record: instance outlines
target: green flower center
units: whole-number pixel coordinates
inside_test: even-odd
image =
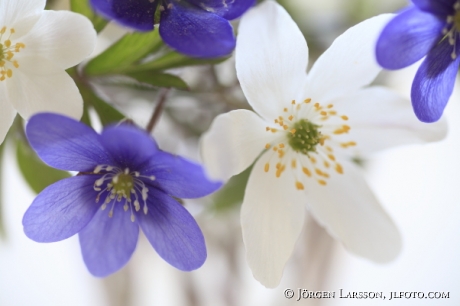
[[[132,190],[134,181],[133,182],[133,177],[129,174],[122,173],[117,176],[114,177],[112,181],[113,187],[112,187],[116,194],[120,195],[120,194],[126,197],[130,195]]]
[[[151,175],[147,176],[142,174],[137,171],[132,171],[128,168],[122,169],[108,165],[98,165],[93,171],[94,174],[101,174],[103,175],[94,182],[93,189],[99,192],[96,197],[95,202],[99,204],[101,197],[105,197],[100,209],[105,210],[109,204],[111,206],[109,217],[113,217],[114,207],[117,203],[123,203],[124,212],[130,210],[131,214],[131,221],[134,222],[135,218],[134,211],[137,212],[141,209],[141,200],[143,203],[143,210],[144,214],[148,213],[147,201],[149,188],[145,185],[144,180],[153,181],[155,180],[155,176]]]
[[[271,172],[279,179],[288,168],[295,178],[295,189],[304,191],[306,179],[314,178],[318,184],[325,186],[332,173],[343,174],[344,170],[342,166],[336,159],[333,146],[346,149],[357,145],[355,141],[346,140],[351,127],[339,121],[349,121],[348,116],[338,114],[333,104],[322,105],[318,103],[312,103],[312,98],[306,98],[301,104],[292,99],[290,107],[284,107],[282,115],[274,119],[274,124],[264,127],[267,133],[281,133],[280,137],[265,145],[265,149],[271,151],[269,158],[261,170],[267,173]],[[308,109],[301,111],[303,107]]]
[[[321,142],[322,136],[319,130],[320,126],[312,123],[306,119],[301,119],[293,124],[291,131],[288,135],[288,143],[294,151],[307,155],[311,152],[316,152],[316,146]]]

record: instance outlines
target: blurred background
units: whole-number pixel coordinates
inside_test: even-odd
[[[0,215],[3,224],[0,241],[0,306],[81,306],[164,306],[329,305],[460,305],[460,93],[458,85],[445,112],[449,125],[449,133],[446,139],[438,143],[400,147],[370,157],[363,162],[363,170],[373,190],[401,231],[404,243],[403,250],[397,259],[389,264],[379,265],[350,254],[309,217],[293,255],[287,264],[281,284],[276,289],[267,289],[254,279],[246,262],[239,221],[240,205],[248,172],[235,177],[219,194],[185,203],[203,230],[208,249],[208,258],[204,266],[196,271],[187,273],[176,270],[161,259],[142,235],[132,259],[122,270],[106,279],[92,277],[83,264],[77,236],[58,243],[40,244],[29,240],[23,233],[21,221],[24,213],[36,195],[18,171],[14,145],[5,144],[2,175],[3,187]],[[174,69],[187,83],[192,90],[171,92],[165,111],[153,134],[163,149],[198,160],[198,138],[217,114],[239,108],[249,108],[239,87],[235,74],[233,57],[220,64]],[[291,14],[305,35],[310,49],[310,64],[347,28],[367,18],[383,13],[394,12],[408,4],[406,0],[284,0],[280,2]],[[94,84],[99,95],[141,126],[146,126],[159,91],[122,87],[96,80]],[[345,291],[376,291],[389,295],[391,291],[450,292],[450,299],[359,300],[338,298],[340,288]],[[389,86],[409,99],[410,87],[419,63],[398,72],[382,72],[375,82]],[[312,299],[296,301],[298,288],[338,292],[335,299]],[[55,0],[48,4],[55,9],[68,9],[67,1]],[[292,288],[297,294],[290,301],[283,296],[286,288]],[[125,30],[116,28],[106,35],[109,40]]]

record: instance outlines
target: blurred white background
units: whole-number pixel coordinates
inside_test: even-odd
[[[160,259],[142,235],[137,249],[129,264],[119,272],[106,279],[93,278],[87,271],[82,261],[77,236],[58,243],[41,244],[31,241],[23,234],[21,220],[34,195],[18,172],[13,148],[7,147],[4,162],[3,219],[5,223],[7,238],[0,241],[0,306],[106,306],[159,306],[290,305],[433,305],[460,305],[460,85],[456,89],[445,112],[449,125],[449,136],[441,142],[427,145],[416,145],[396,148],[372,157],[367,163],[366,174],[374,191],[401,231],[404,242],[403,251],[393,263],[378,265],[350,254],[313,223],[306,224],[304,233],[297,243],[295,253],[287,265],[282,282],[276,289],[267,289],[254,280],[245,261],[239,224],[239,208],[220,213],[200,212],[200,203],[190,203],[189,207],[197,213],[196,217],[204,232],[208,247],[208,261],[197,271],[186,273],[176,270]],[[358,20],[380,13],[393,11],[405,5],[407,1],[349,0],[291,0],[285,2],[292,8],[296,8],[294,17],[301,27],[317,33],[314,37],[316,43],[327,47],[335,37],[345,30],[344,25],[350,22],[350,5],[364,9]],[[375,300],[339,299],[339,289],[346,291],[370,291],[383,292],[389,297],[390,291],[450,292],[450,298],[434,300],[427,299]],[[164,118],[154,134],[163,147],[194,158],[198,156],[195,142],[178,134],[179,139],[170,144],[171,136],[164,131],[171,131],[170,123]],[[379,79],[409,99],[410,87],[417,65],[397,72],[383,72]],[[285,288],[336,291],[338,296],[334,299],[296,301],[297,295],[290,301],[283,297]],[[126,111],[141,124],[146,123],[151,108],[144,97],[139,97],[139,104]],[[218,71],[233,70],[224,67]]]

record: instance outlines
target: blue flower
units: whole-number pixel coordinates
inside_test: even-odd
[[[202,233],[192,216],[172,197],[185,198],[202,197],[216,190],[221,184],[208,181],[201,167],[182,158],[159,150],[153,139],[146,133],[132,126],[123,125],[106,127],[100,135],[85,125],[70,118],[55,114],[43,113],[32,117],[27,125],[26,133],[31,145],[43,161],[53,167],[64,170],[79,171],[79,175],[59,181],[43,190],[37,197],[24,215],[23,222],[25,234],[31,239],[38,242],[54,242],[68,238],[78,233],[84,262],[91,273],[96,276],[103,277],[115,272],[125,265],[134,251],[137,243],[140,227],[153,247],[161,257],[173,266],[181,270],[188,271],[199,268],[206,260],[206,248]]]
[[[95,10],[109,19],[113,19],[124,25],[140,31],[151,31],[154,27],[154,18],[156,10],[160,10],[160,34],[165,43],[177,51],[190,56],[207,58],[224,56],[230,54],[235,46],[235,39],[231,25],[228,21],[240,16],[254,4],[255,0],[90,0]]]
[[[402,11],[386,25],[377,42],[376,53],[378,63],[383,67],[391,70],[404,68],[418,61],[426,55],[425,59],[417,72],[412,85],[411,98],[414,111],[419,120],[426,122],[433,122],[439,120],[453,91],[456,76],[460,61],[460,0],[412,0],[414,5],[409,7]]]

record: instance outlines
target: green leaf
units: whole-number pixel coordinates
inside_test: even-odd
[[[108,74],[114,74],[121,73],[137,61],[143,58],[150,53],[155,51],[162,46],[162,41],[157,30],[145,33],[138,33],[138,32],[127,34],[121,39],[99,55],[93,59],[86,65],[85,70],[86,74],[93,76]]]
[[[214,205],[210,208],[217,211],[224,211],[231,208],[235,207],[241,204],[243,200],[246,186],[249,178],[249,176],[252,170],[252,166],[247,169],[241,173],[231,178],[224,187],[217,192],[212,196]]]
[[[71,0],[70,2],[70,6],[72,11],[83,15],[87,17],[93,24],[93,25],[98,33],[99,32],[105,27],[108,22],[108,21],[103,18],[95,13],[92,9],[89,3],[89,0]]]
[[[124,115],[112,106],[98,97],[92,90],[84,86],[80,86],[80,91],[82,95],[84,101],[86,105],[91,106],[95,109],[98,114],[102,124],[105,126],[111,123],[115,123],[121,121],[126,117]]]
[[[165,87],[169,88],[171,87],[183,90],[189,90],[188,85],[182,79],[177,76],[170,74],[164,73],[160,73],[153,71],[140,71],[138,72],[128,73],[127,76],[131,77],[142,83],[144,83],[159,87]]]
[[[210,64],[217,64],[223,62],[230,57],[226,57],[214,59],[210,59],[192,58],[176,52],[170,52],[156,59],[139,65],[133,66],[126,70],[126,71],[131,73],[134,72],[154,70],[162,70],[180,67]]]
[[[70,177],[69,172],[62,171],[49,167],[40,160],[35,153],[25,141],[17,140],[16,156],[19,168],[24,178],[30,187],[38,194],[46,187],[62,179]]]

